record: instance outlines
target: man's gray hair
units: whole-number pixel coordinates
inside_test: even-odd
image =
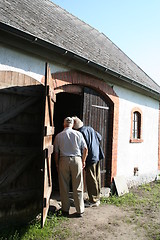
[[[65,126],[72,127],[74,123],[74,120],[70,117],[66,117],[64,120],[64,122]]]
[[[83,123],[78,117],[74,116],[76,117],[72,117],[74,121],[74,123],[73,128],[77,130],[78,129],[82,127],[83,125]]]

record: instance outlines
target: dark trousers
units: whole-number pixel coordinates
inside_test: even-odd
[[[89,201],[95,203],[93,202],[97,202],[100,198],[101,181],[100,170],[100,161],[96,163],[91,165],[86,168],[86,182],[87,188],[89,199]]]

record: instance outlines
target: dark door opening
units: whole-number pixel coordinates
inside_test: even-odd
[[[55,135],[63,130],[63,122],[64,118],[73,116],[81,117],[82,113],[82,96],[80,95],[68,93],[60,93],[56,95],[56,100],[54,112],[54,119],[55,131]]]
[[[76,116],[83,120],[84,125],[89,125],[91,126],[102,135],[102,140],[101,145],[105,154],[105,158],[101,162],[101,181],[102,187],[110,186],[111,180],[111,170],[112,148],[112,131],[113,133],[112,126],[112,105],[97,92],[92,89],[86,88],[82,88],[81,93],[76,94],[65,92],[56,94],[56,102],[54,106],[54,119],[55,133],[54,137],[63,130],[63,122],[65,117],[72,116]],[[52,164],[52,181],[53,191],[59,190],[58,180],[58,176],[54,160],[54,156],[53,155]]]
[[[71,116],[76,116],[80,118],[82,117],[82,96],[77,94],[68,93],[64,92],[66,93],[60,93],[56,95],[56,101],[54,107],[54,119],[55,133],[54,137],[60,132],[63,130],[63,124],[64,118],[69,117],[67,116],[73,117]],[[52,158],[52,185],[53,191],[55,191],[59,190],[58,181],[58,176],[54,160],[54,155]]]

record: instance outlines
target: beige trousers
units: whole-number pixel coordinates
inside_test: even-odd
[[[78,157],[60,157],[59,166],[59,180],[60,194],[62,205],[62,210],[68,212],[70,207],[69,193],[70,185],[70,178],[72,181],[73,194],[74,202],[77,213],[83,213],[84,211],[83,189],[83,176],[82,161],[81,157],[77,156]]]
[[[101,181],[100,168],[100,161],[96,163],[91,165],[86,168],[86,182],[87,188],[89,199],[89,201],[93,203],[97,202],[100,198]]]

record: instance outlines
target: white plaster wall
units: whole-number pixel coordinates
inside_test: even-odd
[[[153,173],[157,174],[158,168],[158,130],[159,108],[159,102],[151,98],[129,90],[116,86],[113,88],[119,97],[119,124],[118,147],[117,172],[117,175],[122,176],[130,177],[134,176],[134,167],[138,167],[139,171],[139,175],[149,175]],[[130,143],[131,119],[131,110],[136,107],[140,108],[142,112],[142,135],[143,143]]]
[[[14,71],[22,73],[32,77],[38,81],[40,82],[45,73],[45,59],[39,57],[35,55],[24,52],[14,48],[10,48],[4,45],[5,44],[0,44],[0,71]],[[59,71],[66,71],[67,69],[62,66],[59,66],[53,63],[50,63],[50,65],[51,73]]]
[[[117,86],[113,86],[115,91],[119,97],[120,102],[119,113],[119,127],[118,144],[117,175],[123,175],[129,178],[133,176],[134,167],[138,167],[140,175],[153,173],[157,172],[158,164],[158,112],[159,106],[158,101],[154,100],[150,98],[126,89]],[[14,71],[22,73],[30,76],[39,81],[41,80],[45,73],[45,59],[39,57],[35,55],[27,53],[17,49],[9,47],[4,44],[0,44],[0,71]],[[143,143],[130,143],[131,119],[131,112],[134,107],[138,107],[142,110],[143,124],[142,129],[142,133]],[[70,69],[68,69],[58,65],[50,62],[51,72],[66,71]]]

